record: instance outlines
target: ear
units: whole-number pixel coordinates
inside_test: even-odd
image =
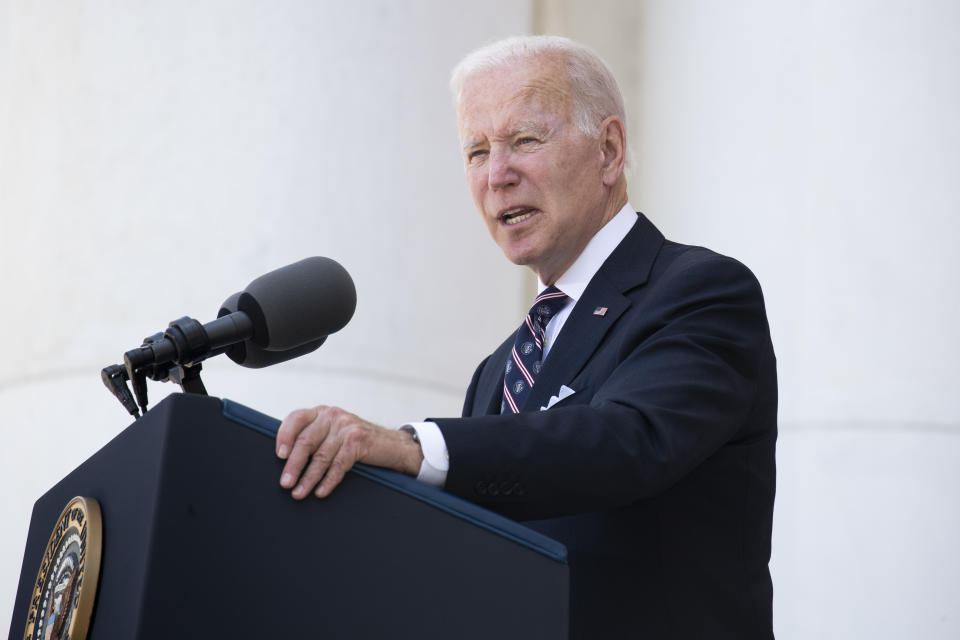
[[[626,147],[625,128],[621,119],[617,116],[609,116],[601,123],[599,139],[602,157],[601,174],[602,182],[607,186],[612,186],[622,177],[625,161]]]

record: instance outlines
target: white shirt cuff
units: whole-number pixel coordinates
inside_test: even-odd
[[[433,422],[411,422],[400,428],[410,428],[415,432],[419,440],[424,457],[416,480],[441,488],[444,486],[449,468],[449,456],[443,435],[437,424]]]

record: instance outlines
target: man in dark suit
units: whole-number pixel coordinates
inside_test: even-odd
[[[470,384],[462,418],[433,420],[396,430],[380,428],[334,406],[295,411],[284,421],[277,439],[278,456],[288,459],[280,482],[297,498],[328,495],[356,460],[401,470],[535,527],[568,545],[571,570],[571,633],[572,637],[771,638],[772,590],[768,568],[775,479],[776,371],[760,286],[744,265],[705,249],[672,243],[628,204],[623,168],[627,149],[622,99],[609,70],[590,50],[562,38],[532,37],[498,42],[468,56],[453,74],[468,186],[493,238],[512,262],[527,265],[538,275],[542,291],[522,326],[479,366]]]

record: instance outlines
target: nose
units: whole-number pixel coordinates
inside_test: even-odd
[[[491,149],[488,164],[488,185],[490,189],[497,190],[518,184],[520,178],[513,164],[512,155],[509,150],[499,149]]]

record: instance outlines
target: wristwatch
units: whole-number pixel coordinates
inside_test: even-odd
[[[399,430],[409,433],[411,436],[413,441],[423,448],[418,434],[415,428],[410,425],[403,425]]]

